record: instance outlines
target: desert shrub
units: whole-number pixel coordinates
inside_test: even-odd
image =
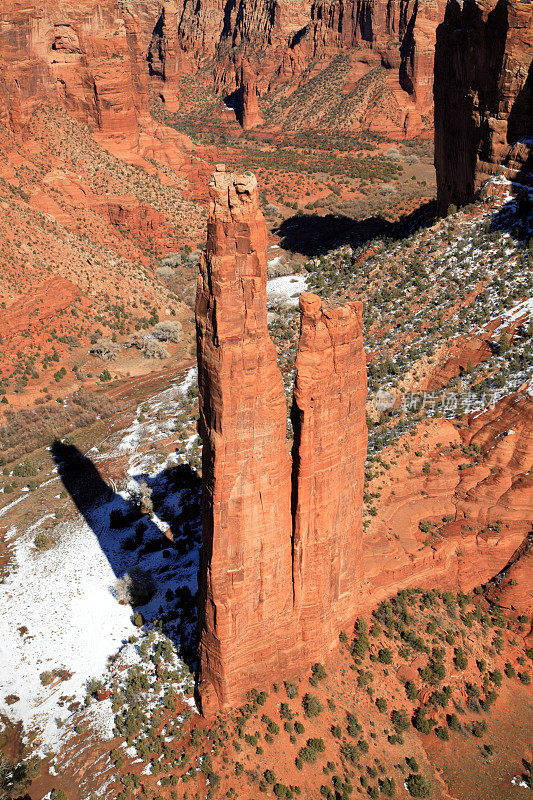
[[[431,789],[427,780],[419,773],[413,773],[408,776],[406,783],[407,788],[411,796],[417,798],[426,798],[431,796]]]
[[[67,407],[49,404],[40,406],[39,409],[22,409],[16,412],[9,410],[5,412],[5,422],[0,428],[0,450],[9,463],[45,445],[50,445],[75,428],[85,427],[94,423],[98,417],[106,419],[124,408],[124,401],[111,400],[86,389],[81,389],[74,393]]]
[[[323,665],[319,663],[315,663],[312,667],[312,677],[310,681],[312,685],[316,685],[320,681],[324,680],[327,676],[327,673]]]
[[[434,724],[432,720],[428,720],[426,714],[427,712],[422,708],[418,708],[415,713],[412,719],[412,723],[416,730],[425,735],[429,734]]]
[[[393,659],[392,656],[392,652],[387,648],[383,648],[378,651],[378,658],[379,662],[383,664],[388,665],[392,664]]]
[[[409,700],[413,701],[417,699],[418,694],[418,690],[415,683],[409,679],[405,685],[406,694]]]
[[[344,743],[341,747],[340,753],[345,759],[351,763],[356,764],[358,763],[360,755],[360,751],[357,746],[350,743]]]
[[[323,738],[310,738],[307,742],[307,746],[312,750],[316,752],[325,752],[325,744]]]
[[[119,604],[138,606],[145,605],[153,596],[155,592],[155,585],[150,575],[140,567],[137,566],[132,568],[129,572],[125,573],[123,577],[116,580],[114,586],[114,592]]]
[[[307,692],[303,699],[302,703],[304,710],[306,716],[310,718],[319,716],[323,710],[323,706],[318,698],[308,693]]]
[[[287,695],[289,699],[294,699],[297,695],[298,697],[298,688],[295,684],[285,681],[284,684]]]
[[[289,720],[293,720],[294,715],[288,703],[282,702],[280,706],[280,716],[285,719]]]
[[[394,709],[391,714],[391,720],[397,732],[401,733],[402,732],[408,730],[409,726],[409,719],[406,711],[403,708],[398,710]]]
[[[156,324],[152,329],[151,334],[157,339],[161,341],[179,342],[181,338],[182,326],[179,321],[166,320],[168,321],[162,321]]]
[[[366,654],[369,648],[369,642],[367,637],[365,633],[359,633],[357,637],[353,641],[351,647],[351,653],[354,658],[363,658]]]
[[[435,729],[435,733],[437,737],[444,741],[448,741],[449,739],[449,734],[447,729],[441,726],[437,726]]]
[[[503,678],[502,674],[500,670],[497,669],[491,672],[490,672],[489,676],[491,680],[495,685],[495,686],[500,687],[502,684]]]
[[[62,789],[56,789],[54,788],[51,793],[50,798],[52,800],[68,800],[68,797],[66,792]]]
[[[150,337],[146,337],[145,344],[143,350],[145,358],[164,359],[169,358],[169,352],[161,342]]]
[[[49,536],[45,533],[41,531],[37,533],[34,539],[34,544],[37,550],[45,550],[49,548],[51,544],[51,540]]]
[[[468,660],[465,654],[463,649],[461,647],[457,647],[454,651],[454,663],[457,669],[464,670],[468,667]]]
[[[472,735],[478,738],[482,737],[486,730],[487,725],[485,721],[477,721],[472,723],[471,729]]]
[[[376,705],[379,711],[383,713],[387,710],[387,703],[385,699],[379,696],[376,700]]]
[[[103,361],[110,361],[116,359],[120,350],[120,346],[116,343],[104,338],[99,338],[90,348],[89,353]]]

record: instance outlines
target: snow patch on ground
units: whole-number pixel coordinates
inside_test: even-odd
[[[272,279],[267,282],[267,300],[269,307],[276,305],[283,304],[297,306],[299,299],[299,295],[307,289],[307,279],[305,274],[296,274],[294,275],[284,276]]]
[[[75,525],[63,525],[58,543],[48,551],[40,552],[34,546],[31,530],[14,545],[14,569],[0,588],[0,695],[2,712],[14,720],[22,720],[26,731],[36,728],[41,730],[39,751],[55,750],[61,738],[61,731],[55,720],[65,721],[70,714],[67,705],[84,699],[86,681],[103,673],[108,659],[135,629],[131,622],[132,608],[119,604],[109,589],[115,581],[115,574],[99,543],[97,537],[86,522],[78,520]],[[69,679],[43,687],[39,675],[55,669],[64,669],[73,674]],[[12,705],[3,704],[4,698],[10,694],[18,696],[19,700]],[[58,699],[65,694],[70,700],[58,707]]]

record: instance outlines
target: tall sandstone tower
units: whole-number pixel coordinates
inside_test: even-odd
[[[203,443],[203,543],[199,575],[200,672],[198,693],[205,716],[240,702],[249,688],[289,677],[327,653],[335,645],[340,630],[355,617],[361,576],[362,488],[367,435],[365,420],[366,366],[362,345],[361,304],[351,304],[344,308],[322,309],[320,298],[305,292],[300,298],[301,330],[293,411],[295,434],[292,465],[286,438],[286,403],[274,345],[268,334],[266,311],[266,227],[259,205],[256,179],[250,172],[236,177],[220,166],[211,178],[207,248],[201,262],[197,289],[196,314],[200,407],[199,430]]]

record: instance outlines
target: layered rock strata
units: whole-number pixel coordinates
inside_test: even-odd
[[[199,430],[203,443],[203,544],[200,569],[200,660],[199,693],[204,715],[242,700],[248,688],[291,676],[333,648],[341,628],[355,617],[361,573],[362,472],[366,453],[366,368],[361,337],[361,303],[344,308],[322,309],[319,297],[304,293],[301,302],[301,337],[294,414],[296,429],[293,475],[286,442],[287,408],[274,345],[269,336],[266,315],[266,226],[259,207],[256,179],[249,173],[239,176],[228,174],[221,165],[211,179],[207,248],[200,266],[196,307],[200,407]]]
[[[108,135],[121,137],[133,144],[138,141],[138,120],[149,118],[147,72],[139,44],[140,26],[137,19],[127,11],[118,15],[110,0],[93,1],[83,0],[77,4],[45,1],[39,7],[6,0],[0,12],[0,121],[17,131],[25,124],[35,109],[44,103],[60,104],[77,117]]]
[[[437,30],[435,54],[434,98],[435,104],[435,164],[437,175],[439,212],[444,213],[451,203],[460,204],[472,201],[476,191],[487,177],[502,169],[511,178],[526,180],[532,169],[533,113],[533,4],[527,0],[476,0],[466,3],[449,0],[443,22]]]

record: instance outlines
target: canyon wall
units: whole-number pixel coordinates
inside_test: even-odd
[[[436,28],[444,15],[445,0],[215,0],[207,0],[199,6],[190,0],[138,0],[134,3],[116,3],[112,0],[65,0],[21,3],[17,0],[6,0],[0,11],[0,120],[19,130],[37,105],[60,103],[79,118],[113,137],[124,137],[130,146],[136,143],[139,121],[147,121],[149,92],[154,91],[171,114],[180,108],[180,81],[185,75],[225,99],[245,128],[252,128],[264,122],[285,128],[336,127],[346,130],[365,128],[404,136],[431,130],[433,112],[433,54]]]
[[[100,130],[106,135],[124,138],[130,144],[138,143],[138,120],[149,119],[147,70],[139,42],[141,32],[138,20],[126,10],[119,13],[112,2],[87,0],[74,4],[63,2],[45,2],[36,6],[7,0],[0,11],[0,121],[18,132],[36,108],[44,104],[61,105],[81,120]]]
[[[533,4],[527,0],[473,0],[464,3],[448,0],[444,21],[437,30],[434,91],[435,107],[435,164],[437,175],[439,211],[444,214],[450,203],[460,204],[470,202],[483,181],[501,169],[511,178],[526,179],[532,168],[533,114],[533,69],[532,62],[533,40]]]
[[[340,126],[346,129],[367,128],[412,134],[431,127],[432,118],[433,55],[436,29],[444,14],[445,0],[264,0],[208,0],[199,6],[191,0],[171,0],[163,3],[160,20],[154,27],[151,50],[159,50],[169,27],[175,32],[182,56],[178,69],[195,75],[222,96],[227,96],[238,117],[247,121],[246,128],[261,124],[261,114],[247,114],[250,88],[260,96],[275,96],[272,120],[289,128],[300,123],[293,107],[301,102],[300,92],[307,83],[323,73],[322,104],[316,104],[305,117],[306,126],[319,124],[325,115],[338,117]],[[341,80],[340,92],[330,90],[339,76]],[[174,57],[166,72],[171,72],[176,61]]]
[[[240,702],[249,688],[293,676],[335,647],[340,630],[354,620],[362,574],[362,476],[366,451],[366,363],[362,346],[361,303],[354,303],[345,308],[322,309],[319,297],[305,293],[301,299],[301,333],[294,417],[296,429],[293,470],[286,440],[287,408],[275,348],[268,334],[266,311],[266,225],[259,207],[256,179],[250,172],[240,176],[227,173],[221,165],[211,178],[207,248],[200,265],[196,306],[200,408],[199,430],[203,443],[203,545],[199,575],[200,643],[199,695],[204,715]]]

